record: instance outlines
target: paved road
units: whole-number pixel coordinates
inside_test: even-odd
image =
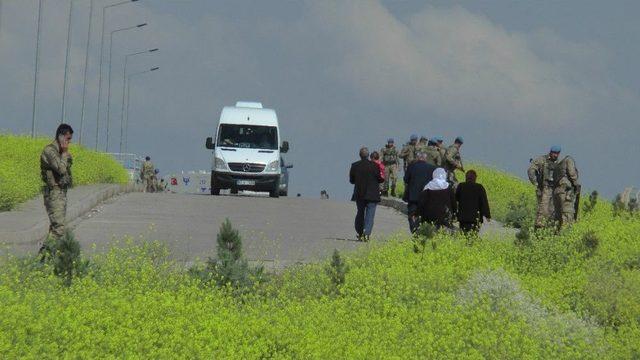
[[[329,256],[335,247],[341,250],[352,249],[367,245],[355,241],[353,222],[355,206],[352,202],[298,198],[283,198],[275,199],[259,196],[222,196],[130,193],[115,198],[100,206],[74,224],[76,237],[87,252],[103,251],[117,240],[129,236],[161,241],[167,245],[175,259],[187,262],[215,255],[215,238],[221,223],[228,217],[234,226],[239,229],[243,239],[244,253],[247,259],[262,261],[269,267],[280,267],[299,262],[305,262]],[[405,216],[390,208],[378,207],[374,231],[374,237],[408,232]]]

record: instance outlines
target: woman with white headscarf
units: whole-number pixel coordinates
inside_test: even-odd
[[[444,168],[437,168],[433,173],[433,178],[424,188],[419,197],[418,204],[418,213],[421,217],[421,221],[430,223],[434,225],[438,228],[444,227],[451,228],[453,219],[456,212],[455,192],[447,181],[447,174]]]

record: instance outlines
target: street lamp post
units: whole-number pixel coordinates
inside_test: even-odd
[[[105,151],[108,152],[109,150],[110,124],[110,111],[111,89],[111,78],[112,66],[113,44],[113,38],[114,34],[120,32],[144,27],[148,23],[144,23],[137,25],[114,30],[110,34],[109,57],[108,83],[108,96],[107,103],[106,126],[106,142]]]
[[[98,96],[97,102],[96,121],[95,146],[95,150],[98,150],[99,130],[99,119],[101,99],[102,87],[102,70],[103,60],[104,38],[105,27],[106,19],[105,17],[107,9],[117,6],[133,2],[137,2],[139,0],[126,0],[114,4],[108,5],[103,7],[102,14],[102,30],[101,34],[100,57],[99,73]],[[84,100],[84,94],[83,97]]]
[[[36,43],[35,59],[34,80],[33,92],[32,115],[32,122],[31,137],[34,138],[35,136],[35,130],[36,108],[36,100],[38,80],[39,53],[40,34],[42,17],[42,10],[43,0],[39,0],[38,7]]]
[[[120,145],[119,150],[121,154],[123,151],[123,135],[124,121],[125,99],[126,86],[127,82],[126,73],[128,62],[129,57],[135,56],[148,53],[152,53],[158,51],[158,48],[127,54],[125,57],[123,72],[123,77],[122,100],[121,113],[120,136]]]
[[[70,4],[69,6],[68,21],[66,49],[65,61],[64,72],[63,91],[62,98],[62,106],[60,122],[61,123],[65,121],[66,113],[66,108],[65,106],[68,76],[69,58],[71,45],[70,42],[71,38],[72,22],[72,16],[74,0],[69,0]]]
[[[129,116],[130,94],[130,86],[132,78],[141,75],[155,71],[159,69],[159,67],[153,67],[148,70],[142,71],[136,73],[130,74],[127,78],[127,99],[126,112],[125,133],[125,137],[124,152],[126,153],[128,150],[128,134]]]
[[[95,0],[91,0],[89,10],[89,22],[85,53],[85,59],[83,79],[83,86],[81,106],[81,114],[79,136],[79,144],[82,144],[83,136],[83,129],[85,114],[86,85],[87,81],[88,71],[88,63],[90,46],[90,42],[92,30],[93,9]]]

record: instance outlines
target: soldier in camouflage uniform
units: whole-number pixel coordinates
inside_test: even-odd
[[[573,223],[576,217],[576,199],[581,190],[581,186],[579,182],[579,175],[573,157],[567,156],[556,165],[554,177],[555,183],[553,194],[556,218],[559,228],[563,228]]]
[[[536,186],[537,210],[536,214],[535,227],[539,229],[545,227],[552,218],[553,208],[553,202],[554,190],[557,183],[555,177],[557,174],[558,159],[561,149],[559,146],[553,146],[550,150],[549,154],[540,156],[532,160],[527,172],[530,182]]]
[[[427,148],[424,152],[426,155],[426,162],[436,167],[443,167],[443,160],[440,152],[437,146],[437,143],[433,140],[429,140]]]
[[[399,158],[397,150],[394,144],[394,139],[389,138],[387,144],[380,152],[382,156],[382,162],[385,168],[385,177],[382,192],[382,196],[388,196],[389,192],[389,188],[391,188],[391,196],[396,196],[396,187],[398,172],[398,168]]]
[[[73,134],[73,129],[68,124],[61,124],[56,131],[56,137],[54,141],[43,149],[40,159],[41,178],[44,183],[43,189],[44,203],[50,222],[48,239],[56,241],[64,236],[65,232],[65,224],[67,204],[67,189],[71,187],[73,182],[71,169],[72,163],[72,157],[68,150]],[[45,250],[45,244],[39,251]]]
[[[458,182],[455,173],[456,169],[464,172],[464,169],[461,158],[460,149],[463,144],[463,137],[457,137],[454,142],[454,144],[448,147],[446,151],[443,163],[444,167],[447,172],[447,181],[452,184],[452,188],[455,190],[457,186]]]
[[[153,180],[155,167],[151,161],[151,157],[147,156],[142,166],[140,176],[143,182],[144,190],[146,192],[153,192],[154,188]]]
[[[399,156],[403,161],[403,167],[405,172],[409,165],[415,161],[417,152],[416,147],[418,139],[417,135],[413,134],[410,138],[410,142],[403,147]]]
[[[419,153],[426,153],[428,146],[428,139],[425,135],[421,136],[419,142],[417,143],[415,153],[416,151],[416,155]],[[416,158],[417,160],[417,155]]]
[[[436,136],[434,139],[437,145],[438,151],[440,152],[440,156],[442,160],[443,164],[444,162],[445,157],[446,153],[446,150],[444,145],[444,141],[442,137],[440,136]]]

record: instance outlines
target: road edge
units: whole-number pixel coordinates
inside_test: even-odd
[[[141,190],[137,184],[128,183],[130,184],[113,184],[85,197],[73,204],[70,204],[67,209],[66,223],[69,224],[88,213],[94,208],[100,204],[122,193],[128,193]],[[46,216],[39,219],[36,224],[29,229],[6,234],[2,235],[8,235],[10,239],[3,239],[2,243],[5,245],[11,245],[34,244],[44,240],[48,233],[49,229],[49,221]]]

